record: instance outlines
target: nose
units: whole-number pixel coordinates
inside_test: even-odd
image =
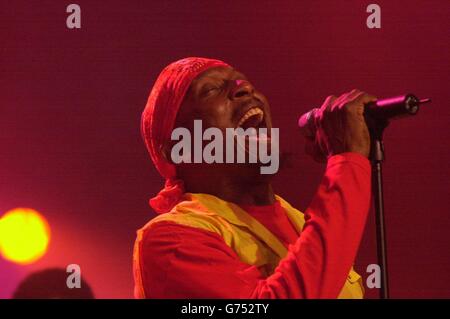
[[[235,99],[243,97],[250,96],[254,94],[254,88],[251,84],[251,83],[245,80],[235,80],[234,83],[234,87],[231,93],[232,93],[232,98]]]

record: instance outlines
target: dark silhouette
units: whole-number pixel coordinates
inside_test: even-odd
[[[66,283],[68,275],[71,275],[61,268],[49,268],[29,274],[19,285],[12,296],[13,299],[94,299],[94,295],[91,288],[85,280],[81,279],[81,288],[68,288]]]

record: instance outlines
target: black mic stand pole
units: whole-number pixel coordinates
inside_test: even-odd
[[[389,299],[389,290],[387,256],[387,244],[385,227],[384,212],[383,184],[382,171],[382,163],[384,159],[383,130],[389,125],[388,120],[377,120],[375,121],[369,121],[373,123],[369,127],[371,135],[371,152],[370,157],[372,164],[372,192],[374,200],[376,225],[377,251],[378,263],[380,267],[381,275],[380,299]]]
[[[370,107],[365,109],[365,120],[369,128],[371,139],[371,146],[370,157],[372,164],[372,192],[374,200],[376,224],[377,248],[378,265],[380,266],[381,276],[380,299],[389,299],[389,293],[388,269],[387,254],[387,245],[385,225],[384,212],[383,184],[382,171],[382,163],[385,157],[384,153],[383,136],[384,129],[390,124],[387,118],[392,118],[409,115],[415,115],[419,109],[419,105],[430,102],[430,99],[419,99],[415,96],[411,94],[405,95],[379,102],[391,105],[388,107],[384,106],[385,117],[371,113]],[[371,107],[378,107],[374,103]]]

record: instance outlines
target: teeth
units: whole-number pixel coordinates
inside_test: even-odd
[[[240,120],[238,124],[238,127],[241,127],[250,117],[254,116],[258,116],[260,121],[261,120],[263,119],[264,113],[260,108],[254,107],[247,111],[244,115]]]

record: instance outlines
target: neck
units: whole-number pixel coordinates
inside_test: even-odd
[[[224,200],[229,201],[241,205],[250,205],[255,206],[270,205],[274,203],[275,199],[274,193],[271,185],[269,181],[259,181],[254,182],[226,184],[222,187],[220,187],[219,191],[214,195]]]
[[[275,201],[275,197],[269,178],[250,178],[247,180],[242,180],[242,178],[234,178],[229,175],[213,176],[199,176],[198,172],[193,176],[180,176],[184,181],[185,191],[192,193],[204,193],[213,195],[220,198],[225,201],[232,202],[239,205],[255,205],[253,206],[272,205]]]

